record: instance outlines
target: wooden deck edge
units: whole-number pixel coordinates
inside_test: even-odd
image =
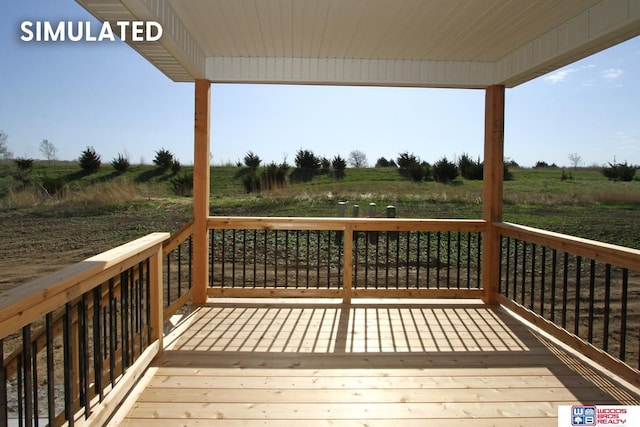
[[[152,361],[156,357],[160,347],[159,341],[154,341],[142,354],[132,366],[128,368],[124,375],[107,396],[102,401],[92,408],[92,414],[86,419],[83,418],[76,420],[75,425],[80,426],[107,425],[125,401],[139,382],[140,378],[144,375]],[[130,401],[136,401],[133,399],[127,399]]]
[[[640,391],[640,376],[638,371],[566,330],[558,326],[523,306],[508,298],[503,295],[497,295],[497,302],[505,308],[531,324],[561,343],[567,346],[581,355],[585,356],[600,367],[603,368],[616,375]]]
[[[144,368],[135,378],[130,381],[129,390],[122,397],[119,403],[111,408],[111,413],[100,419],[89,418],[86,425],[93,425],[116,426],[121,424],[137,401],[139,397],[146,388],[155,375],[158,368],[151,365],[153,360],[160,356],[157,351],[145,358],[145,362]],[[191,324],[195,317],[195,315],[200,309],[196,308],[185,316],[181,316],[180,320],[175,324],[168,324],[167,329],[171,331],[163,337],[164,350],[170,350],[175,344],[180,336]],[[166,319],[165,323],[171,322]]]
[[[274,289],[252,288],[207,288],[207,296],[212,297],[253,298],[344,298],[343,288],[333,289]],[[356,298],[446,298],[458,299],[481,298],[483,294],[483,289],[364,289],[360,289],[356,288],[351,290],[351,297]]]
[[[355,298],[434,298],[471,299],[480,298],[483,294],[483,289],[354,289],[351,294]]]
[[[302,298],[342,298],[342,288],[336,289],[286,289],[252,288],[207,288],[207,295],[210,297],[223,297],[246,298]]]

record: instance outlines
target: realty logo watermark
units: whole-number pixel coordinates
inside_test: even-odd
[[[575,405],[571,406],[559,406],[558,411],[558,427],[591,426],[640,426],[640,406],[606,405]]]
[[[98,24],[99,29],[90,21],[61,21],[57,22],[45,21],[23,21],[20,25],[21,34],[20,39],[26,42],[64,42],[68,41],[75,42],[91,42],[116,41],[116,37],[123,41],[142,42],[151,42],[159,40],[162,36],[163,32],[161,24],[154,21],[116,21],[114,25],[107,21]]]

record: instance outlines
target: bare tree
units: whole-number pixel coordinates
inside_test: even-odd
[[[349,153],[348,160],[349,165],[354,168],[364,168],[368,167],[367,157],[365,153],[359,150],[354,150]]]
[[[0,130],[0,160],[8,160],[12,159],[13,155],[7,144],[8,134],[2,130]]]
[[[39,148],[40,152],[44,155],[46,159],[50,162],[57,159],[57,152],[58,150],[56,146],[52,143],[46,139],[43,139],[41,143]]]
[[[582,164],[582,160],[581,156],[576,153],[570,153],[568,156],[569,159],[574,170],[578,170],[576,169]]]

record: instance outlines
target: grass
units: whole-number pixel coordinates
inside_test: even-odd
[[[327,175],[316,176],[311,182],[288,184],[285,188],[261,193],[246,193],[241,181],[242,169],[234,166],[211,167],[211,213],[217,215],[287,216],[336,216],[338,201],[348,201],[347,215],[351,215],[353,205],[359,205],[360,216],[367,215],[370,203],[377,203],[377,214],[383,214],[387,205],[396,205],[398,217],[425,218],[482,218],[482,182],[459,179],[451,185],[428,182],[414,183],[403,179],[394,168],[347,169],[344,179],[336,180]],[[513,179],[504,183],[504,220],[559,232],[640,248],[640,233],[636,224],[640,224],[640,180],[625,183],[608,181],[597,169],[566,170],[571,179],[561,180],[562,169],[512,169]],[[51,164],[37,161],[27,178],[32,183],[48,179],[64,181],[64,190],[52,197],[36,185],[22,185],[15,177],[17,171],[11,162],[0,163],[0,216],[18,210],[44,216],[92,215],[156,203],[167,203],[184,198],[175,195],[170,182],[172,177],[170,173],[161,173],[152,165],[135,165],[123,174],[116,173],[110,165],[105,165],[95,174],[84,174],[76,163],[66,162]],[[191,173],[193,168],[183,166],[182,172]]]

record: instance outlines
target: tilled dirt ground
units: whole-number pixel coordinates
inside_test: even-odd
[[[29,212],[20,212],[0,213],[0,292],[7,290],[132,240],[152,232],[163,231],[173,233],[192,218],[191,205],[185,201],[170,201],[151,205],[139,206],[91,216],[71,216],[63,217],[59,215],[34,214]]]

